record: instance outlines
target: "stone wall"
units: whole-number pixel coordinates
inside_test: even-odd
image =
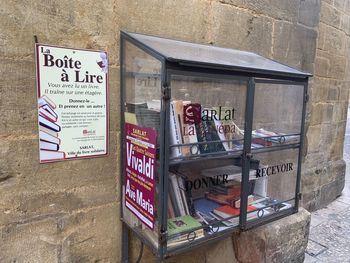
[[[344,80],[349,78],[348,69],[344,70],[347,59],[345,52],[348,48],[349,17],[343,13],[350,7],[342,5],[343,1],[324,1],[321,14],[320,37],[317,41],[321,0],[185,0],[169,1],[143,0],[67,1],[14,0],[3,2],[0,11],[2,30],[0,34],[0,71],[3,76],[0,81],[0,120],[0,262],[120,262],[121,226],[119,219],[119,136],[120,132],[119,109],[119,29],[251,51],[304,70],[316,73],[311,95],[306,163],[307,172],[303,183],[306,207],[315,208],[321,204],[321,188],[327,191],[330,182],[342,182],[336,179],[343,173],[342,152],[342,137],[344,133],[347,92]],[[110,153],[108,157],[39,165],[38,159],[38,142],[34,50],[34,35],[43,43],[70,47],[103,49],[109,53]],[[184,262],[194,259],[193,254],[208,262],[235,262],[232,240],[228,239],[209,249],[205,255],[199,251],[182,256]],[[327,166],[313,169],[321,161]],[[136,255],[137,246],[135,242],[133,251]],[[328,152],[322,154],[325,144]],[[317,193],[319,202],[313,200]]]
[[[347,115],[349,93],[350,67],[350,2],[341,0],[323,0],[322,3],[319,27],[319,34],[317,44],[313,83],[310,94],[307,137],[305,151],[306,156],[303,168],[303,178],[302,182],[303,202],[304,207],[310,210],[314,210],[324,206],[341,194],[344,185],[345,169],[345,163],[343,160],[343,146]]]

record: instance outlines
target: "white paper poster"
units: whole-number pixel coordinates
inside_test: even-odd
[[[73,49],[36,44],[37,85],[38,95],[38,116],[40,159],[40,163],[72,159],[89,158],[108,154],[108,62],[106,52],[100,51]]]

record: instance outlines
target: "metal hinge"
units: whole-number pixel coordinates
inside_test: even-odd
[[[166,241],[167,235],[167,231],[165,231],[161,230],[160,232],[160,236],[159,240],[161,244],[164,244]]]
[[[298,193],[298,200],[302,200],[302,193]]]
[[[309,100],[309,94],[305,94],[305,102],[306,104]]]
[[[163,88],[163,99],[165,100],[169,100],[170,98],[170,87],[169,89],[168,85],[164,85]]]
[[[247,153],[247,152],[244,154],[246,158],[247,159],[249,160],[252,159],[253,155],[252,153]]]

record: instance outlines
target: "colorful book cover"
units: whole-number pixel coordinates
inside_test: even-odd
[[[189,215],[184,215],[186,216],[176,217],[177,218],[168,219],[167,228],[169,237],[170,236],[175,235],[180,233],[183,232],[189,231],[195,228],[201,227],[202,226],[196,219]]]

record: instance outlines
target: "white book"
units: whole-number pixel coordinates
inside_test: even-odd
[[[41,96],[38,100],[38,105],[41,106],[42,106],[46,104],[50,105],[54,110],[56,108],[56,104],[50,99],[45,95]]]
[[[186,213],[183,202],[182,201],[181,195],[178,182],[177,180],[177,176],[175,174],[169,173],[170,181],[172,184],[176,199],[176,201],[178,205],[180,211],[180,215],[182,216],[187,214]]]
[[[50,113],[50,112],[46,110],[42,107],[40,107],[39,110],[39,114],[52,122],[56,122],[57,121],[57,117],[56,117]]]
[[[49,129],[51,129],[56,132],[59,132],[61,129],[62,128],[58,125],[50,121],[42,116],[39,115],[39,124]]]
[[[41,125],[39,125],[39,131],[42,131],[46,133],[52,135],[50,136],[58,137],[58,133]]]
[[[40,139],[40,149],[43,150],[48,150],[57,151],[59,150],[59,146],[58,144],[42,141]]]
[[[54,136],[52,136],[52,135],[40,130],[39,132],[39,136],[40,140],[42,140],[58,144],[60,144],[60,139]]]
[[[186,194],[185,190],[186,191],[183,178],[180,176],[176,176],[177,178],[180,191],[181,197],[182,197],[182,201],[184,206],[184,208],[186,215],[189,215],[190,213],[189,208],[187,202]]]
[[[173,100],[170,104],[170,143],[174,145],[179,144],[181,144],[181,134],[179,125],[176,113],[174,101]],[[181,156],[182,156],[181,149],[181,147],[172,147],[171,150],[171,156],[174,158]]]
[[[42,161],[51,160],[64,159],[65,157],[65,153],[63,152],[56,151],[40,150],[40,160]]]

